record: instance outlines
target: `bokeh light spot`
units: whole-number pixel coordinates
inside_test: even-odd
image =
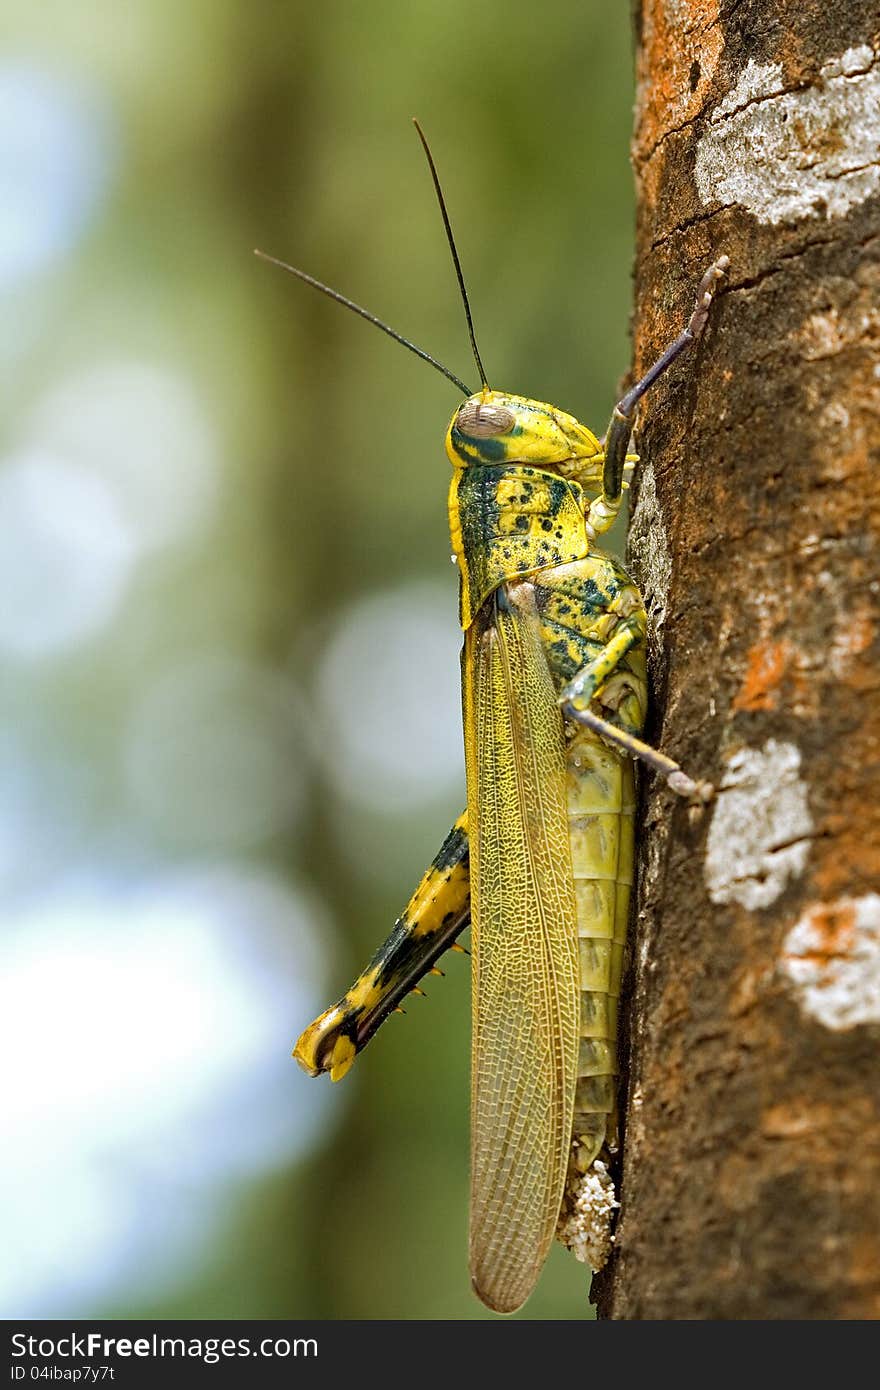
[[[342,613],[320,662],[317,681],[318,715],[328,732],[321,744],[329,771],[341,795],[381,811],[400,811],[416,807],[451,790],[463,780],[463,768],[458,656],[461,639],[447,587],[428,582],[394,589],[358,600]]]
[[[27,435],[32,442],[94,473],[110,489],[138,547],[145,551],[179,539],[209,520],[216,494],[217,442],[206,413],[188,381],[167,368],[135,362],[94,365],[67,378],[43,397],[28,422]]]
[[[230,655],[211,653],[168,670],[144,693],[131,718],[125,751],[127,782],[134,805],[168,840],[191,845],[209,844],[226,849],[246,847],[292,827],[299,815],[304,795],[305,755],[301,738],[301,702],[296,686],[280,674]]]
[[[7,289],[23,277],[41,269],[73,246],[93,213],[117,162],[113,129],[94,92],[73,84],[69,79],[7,58],[0,66],[0,286]]]
[[[2,916],[5,962],[0,987],[0,1044],[6,1057],[17,1059],[4,1078],[4,1115],[9,1134],[0,1164],[0,1212],[5,1258],[0,1267],[0,1313],[9,1316],[77,1316],[119,1276],[140,1289],[190,1278],[215,1227],[225,1183],[288,1162],[312,1143],[335,1101],[331,1088],[303,1085],[289,1054],[292,1033],[322,995],[328,933],[313,901],[267,873],[224,866],[168,872],[112,887],[105,880],[68,880]]]
[[[0,468],[0,648],[12,657],[29,658],[51,656],[101,629],[114,617],[123,599],[136,557],[132,533],[107,485],[86,470],[36,449],[5,460]]]

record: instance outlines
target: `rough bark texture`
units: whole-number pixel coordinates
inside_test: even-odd
[[[631,561],[654,618],[652,741],[722,789],[713,805],[695,814],[647,777],[630,1018],[632,1031],[618,1251],[598,1286],[601,1315],[619,1318],[880,1317],[880,647],[878,641],[880,466],[880,22],[876,0],[645,0],[637,7],[638,85],[634,161],[639,195],[635,369],[640,372],[680,327],[701,270],[724,250],[732,266],[703,343],[649,396],[637,442],[645,464],[633,528]]]

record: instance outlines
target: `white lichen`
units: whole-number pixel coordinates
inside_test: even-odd
[[[785,92],[782,65],[748,62],[736,85],[712,112],[706,132],[698,144],[695,173],[697,187],[704,205],[744,205],[760,222],[772,224],[812,217],[839,218],[880,190],[880,151],[877,132],[880,107],[880,68],[868,44],[852,48],[823,65],[816,86]]]
[[[829,1030],[842,1031],[863,1025],[880,1023],[880,894],[870,893],[858,898],[843,898],[829,904],[814,904],[789,931],[785,940],[778,968],[804,1012]]]
[[[718,795],[708,833],[704,875],[710,897],[716,903],[738,902],[751,911],[768,907],[782,892],[791,878],[801,875],[806,864],[813,824],[808,805],[807,787],[799,775],[801,756],[796,745],[769,739],[761,750],[743,748],[729,760]]]
[[[614,1238],[611,1230],[614,1211],[619,1205],[616,1199],[613,1181],[604,1162],[597,1158],[585,1175],[576,1171],[573,1164],[570,1168],[556,1236],[581,1262],[589,1265],[594,1272],[599,1272],[607,1262],[611,1252]]]

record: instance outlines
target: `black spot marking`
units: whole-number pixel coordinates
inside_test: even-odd
[[[365,974],[375,969],[377,981],[381,983],[388,968],[388,958],[396,953],[409,934],[410,928],[404,918],[399,918],[395,923],[390,934],[372,956]]]
[[[689,85],[691,93],[695,92],[700,80],[701,72],[700,63],[695,59],[691,65],[689,73]]]
[[[453,828],[445,840],[433,862],[433,867],[439,872],[451,870],[461,863],[467,858],[469,847],[467,833],[460,828]]]

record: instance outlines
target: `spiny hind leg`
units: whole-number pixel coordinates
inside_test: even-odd
[[[445,950],[463,950],[454,941],[470,922],[469,840],[466,811],[456,822],[384,943],[378,948],[365,970],[341,999],[305,1029],[292,1052],[296,1060],[312,1077],[328,1071],[333,1081],[339,1080],[390,1012],[399,1011],[399,1002],[408,992],[418,992],[418,982],[429,972],[441,974],[434,963]]]

